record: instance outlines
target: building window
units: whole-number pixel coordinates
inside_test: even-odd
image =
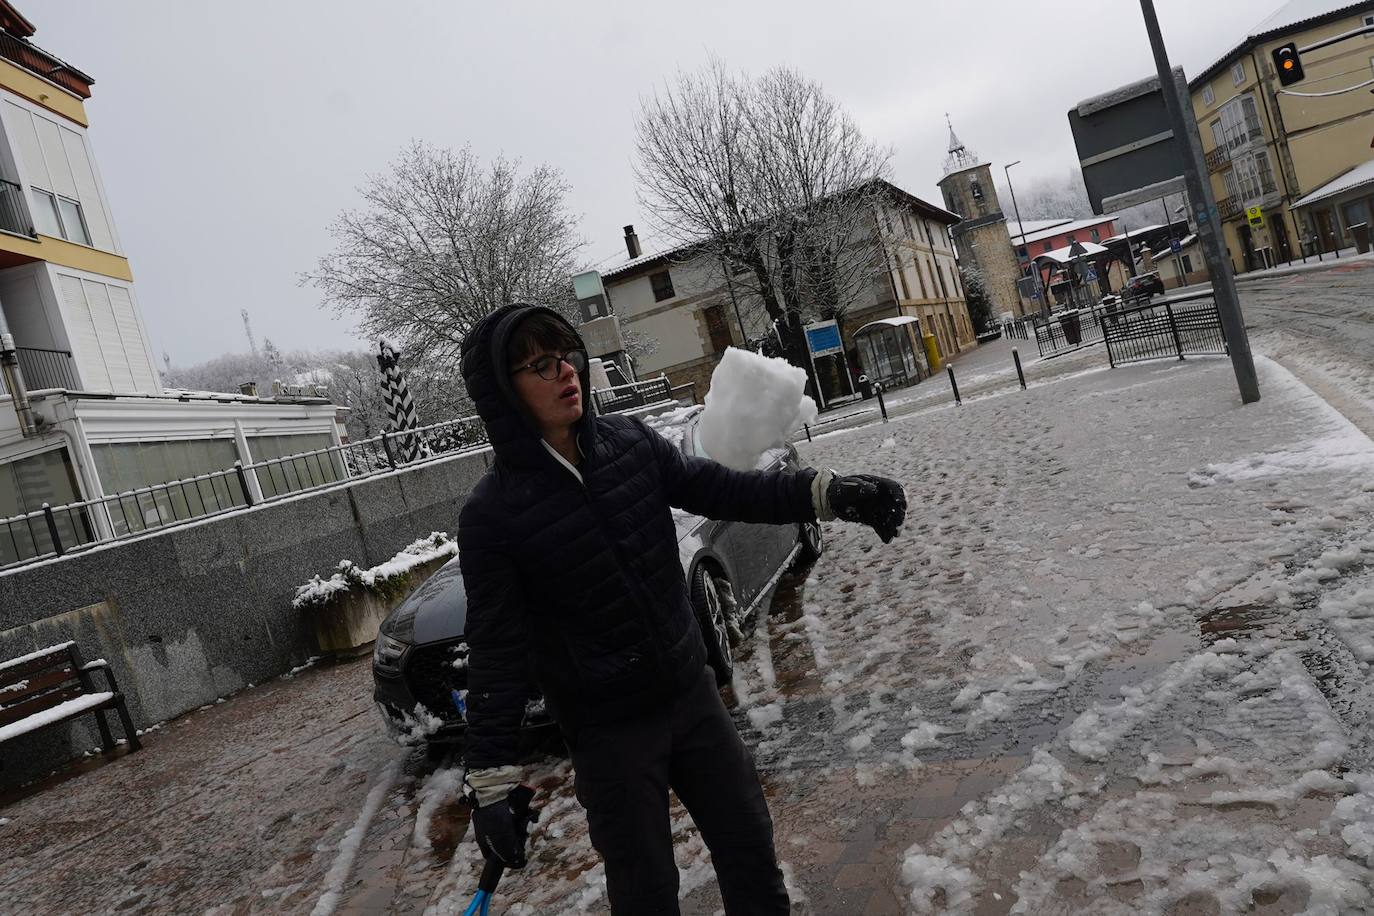
[[[1239,60],[1232,67],[1231,72],[1233,83],[1238,86],[1244,83],[1246,79],[1246,73],[1243,59]]]
[[[0,465],[0,518],[9,518],[39,511],[45,503],[55,507],[74,502],[79,498],[75,475],[66,449],[61,448]],[[17,522],[0,530],[0,567],[52,552],[54,548],[46,525],[40,516],[30,524]],[[94,540],[86,513],[56,512],[54,516],[63,545],[67,547]]]
[[[1054,250],[1051,242],[1046,240],[1043,244],[1043,253],[1048,253]]]
[[[750,272],[751,268],[744,261],[734,258],[728,258],[726,262],[728,273],[730,277],[736,277]]]
[[[65,239],[86,246],[91,246],[91,241],[80,203],[73,199],[56,195],[36,187],[32,187],[35,200],[35,229],[40,233]]]
[[[904,209],[901,214],[901,218],[904,231],[904,238],[913,238],[913,233],[909,214]]]
[[[922,299],[929,298],[926,291],[926,284],[925,275],[923,270],[921,261],[918,259],[914,259]]]
[[[660,302],[676,296],[669,270],[665,270],[650,275],[650,281],[655,301]]]
[[[1077,241],[1074,233],[1070,233],[1067,237],[1067,243],[1071,245]]]
[[[976,178],[970,179],[970,192],[972,197],[975,201],[979,201],[983,199],[983,192],[979,182]]]
[[[722,305],[714,304],[703,309],[702,313],[706,323],[712,354],[720,354],[733,344],[732,338]]]
[[[1202,100],[1205,106],[1211,107],[1215,101],[1215,96],[1211,85],[1209,84],[1202,89]]]
[[[1193,272],[1193,268],[1190,256],[1185,254],[1182,257],[1183,268],[1185,276]]]
[[[1091,230],[1091,237],[1093,242],[1099,242],[1101,238],[1099,229],[1095,228]]]
[[[239,457],[233,439],[201,439],[90,445],[102,487],[108,493],[117,494],[230,469]],[[114,534],[121,535],[209,514],[246,503],[246,496],[232,472],[204,479],[197,484],[145,491],[135,496],[125,496],[108,504]],[[262,481],[266,471],[258,469],[258,476]]]

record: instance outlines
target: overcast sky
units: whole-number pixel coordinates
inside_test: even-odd
[[[893,146],[896,183],[937,204],[948,110],[963,141],[997,167],[1021,158],[1015,181],[1063,175],[1077,165],[1065,113],[1077,100],[1154,73],[1137,0],[966,0],[956,3],[929,0],[651,3],[302,0],[223,3],[193,0],[17,0],[38,29],[35,42],[95,77],[91,137],[158,358],[165,350],[178,365],[247,347],[238,311],[248,308],[257,335],[284,349],[357,346],[348,322],[319,307],[319,295],[296,280],[330,246],[327,223],[357,200],[355,188],[413,138],[554,165],[568,178],[591,264],[615,257],[627,222],[648,229],[649,219],[637,207],[630,163],[637,101],[682,69],[697,69],[713,52],[734,68],[757,72],[785,62],[822,81],[874,139]],[[1193,73],[1211,62],[1279,4],[1278,0],[1155,0],[1174,61]]]

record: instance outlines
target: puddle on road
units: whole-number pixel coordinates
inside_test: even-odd
[[[1250,602],[1213,609],[1205,612],[1198,617],[1199,628],[1204,647],[1210,647],[1220,640],[1228,638],[1243,639],[1258,635],[1263,636],[1271,635],[1283,618],[1272,608]]]

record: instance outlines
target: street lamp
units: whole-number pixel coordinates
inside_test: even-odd
[[[1010,176],[1010,168],[1021,163],[1018,159],[1004,167],[1008,188],[1013,201],[1014,210],[1018,223],[1018,229],[1021,240],[1021,247],[1025,248],[1028,264],[1031,268],[1031,274],[1033,278],[1033,287],[1039,299],[1042,311],[1045,307],[1046,303],[1040,281],[1039,271],[1030,253],[1022,220]]]

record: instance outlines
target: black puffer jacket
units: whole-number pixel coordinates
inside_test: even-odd
[[[652,710],[695,683],[705,666],[705,646],[689,602],[670,506],[715,519],[780,524],[815,520],[809,488],[815,472],[736,472],[711,461],[687,456],[635,418],[584,414],[577,428],[582,484],[543,447],[533,420],[518,403],[504,355],[513,329],[537,306],[513,305],[498,310],[474,327],[462,346],[462,374],[491,439],[496,461],[462,508],[459,532],[460,561],[467,596],[468,716],[467,765],[475,768],[515,763],[518,737],[531,671],[553,717],[571,734],[581,725],[614,721]],[[585,400],[590,389],[588,372],[580,378]]]

